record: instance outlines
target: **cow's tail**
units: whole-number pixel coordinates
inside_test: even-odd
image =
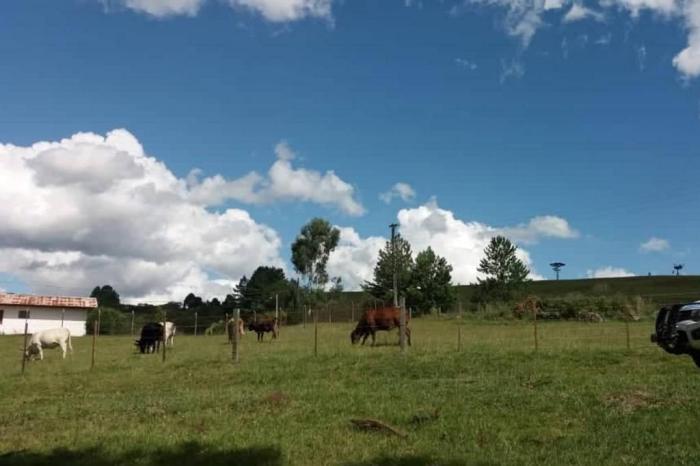
[[[67,340],[67,347],[70,353],[72,354],[73,352],[73,350],[71,342],[71,336],[69,332]]]

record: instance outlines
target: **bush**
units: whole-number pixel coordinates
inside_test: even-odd
[[[524,312],[524,309],[530,309],[528,300],[535,299],[538,318],[547,319],[578,320],[591,320],[591,315],[598,315],[606,319],[636,319],[649,317],[654,315],[656,307],[653,303],[646,302],[639,296],[632,297],[618,296],[589,296],[574,294],[565,297],[540,299],[535,297],[530,297],[526,300],[513,305],[513,315],[518,318],[531,318],[530,312]]]
[[[103,335],[129,334],[131,322],[129,316],[117,310],[108,308],[101,308],[99,312],[100,314],[100,324],[99,333]],[[93,334],[94,323],[98,318],[98,310],[96,309],[89,312],[86,321],[86,328],[87,334]]]

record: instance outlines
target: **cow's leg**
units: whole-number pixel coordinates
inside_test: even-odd
[[[411,333],[410,328],[406,327],[405,331],[406,333],[406,337],[408,345],[411,346]]]
[[[71,342],[71,337],[69,334],[67,341],[67,347],[69,351],[71,354],[72,356],[73,350]]]
[[[376,333],[374,329],[370,329],[370,333],[372,338],[372,341],[371,346],[374,347],[376,343]]]
[[[365,332],[362,339],[362,343],[360,344],[364,345],[366,341],[369,336],[369,333],[367,332]]]
[[[62,359],[65,360],[67,348],[65,342],[61,342],[59,345],[62,352]]]
[[[39,359],[42,360],[43,360],[43,351],[40,343],[38,346],[39,355]]]

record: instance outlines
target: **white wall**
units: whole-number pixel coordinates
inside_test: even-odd
[[[86,333],[85,323],[87,318],[87,309],[65,309],[62,322],[62,310],[58,308],[24,307],[7,306],[0,306],[0,309],[4,310],[3,320],[0,324],[0,335],[7,334],[21,334],[24,332],[25,320],[18,317],[19,310],[29,310],[30,313],[28,334],[43,330],[64,327],[69,329],[72,336],[84,336]]]

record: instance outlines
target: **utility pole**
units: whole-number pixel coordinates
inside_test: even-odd
[[[399,305],[398,300],[398,290],[397,267],[397,263],[395,242],[396,234],[396,228],[400,225],[393,223],[388,226],[391,228],[391,244],[393,263],[393,304],[396,309]]]

